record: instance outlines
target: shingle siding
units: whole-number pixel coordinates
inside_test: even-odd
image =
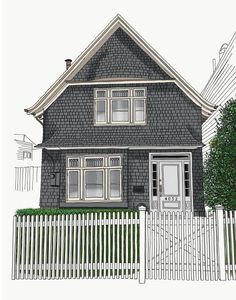
[[[123,150],[119,149],[115,150],[89,150],[73,150],[51,151],[48,154],[47,150],[43,150],[42,179],[40,203],[40,207],[80,207],[85,205],[87,206],[100,207],[104,206],[113,207],[125,207],[136,208],[138,205],[143,204],[150,208],[149,199],[149,153],[156,151],[144,150]],[[107,204],[84,202],[84,205],[80,203],[66,203],[66,156],[75,154],[79,155],[90,154],[118,154],[122,155],[122,203],[107,202]],[[202,194],[202,169],[201,160],[202,156],[201,149],[192,150],[192,165],[193,187],[193,202],[195,214],[201,214],[204,212],[204,208]],[[60,183],[59,187],[51,187],[50,182],[50,174],[54,172],[60,172]],[[133,190],[135,186],[139,186],[144,187],[144,193],[137,193]],[[187,152],[183,150],[168,150],[168,152]],[[166,152],[163,150],[159,150],[156,152]]]
[[[94,90],[95,86],[84,86],[68,87],[66,91],[44,112],[44,137],[43,141],[45,146],[110,146],[140,146],[144,145],[151,146],[161,145],[159,146],[184,145],[196,145],[201,143],[201,108],[197,106],[173,83],[152,84],[140,85],[147,87],[146,114],[147,121],[146,125],[112,126],[94,126]],[[131,86],[141,86],[136,84]],[[113,87],[109,85],[104,87]]]
[[[170,77],[127,35],[120,27],[103,45],[82,69],[74,76],[73,81],[88,81],[101,79],[122,78],[164,79],[170,79]]]

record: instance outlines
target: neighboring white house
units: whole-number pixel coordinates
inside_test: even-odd
[[[39,186],[40,181],[41,163],[41,150],[33,147],[36,145],[27,135],[23,134],[14,134],[15,150],[16,155],[14,160],[15,174],[15,190],[23,192],[24,191],[28,191],[26,192],[32,191],[35,187]]]
[[[221,47],[219,53],[219,59],[217,64],[216,59],[213,59],[213,72],[210,78],[202,92],[202,96],[208,101],[218,106],[217,110],[209,117],[202,127],[203,139],[203,143],[206,145],[203,149],[203,155],[209,151],[209,143],[215,133],[216,129],[216,121],[219,117],[220,113],[220,108],[224,106],[231,98],[236,98],[236,31],[228,44],[224,43]]]

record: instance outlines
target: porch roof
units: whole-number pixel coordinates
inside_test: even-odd
[[[107,137],[104,133],[96,132],[82,132],[79,130],[75,130],[72,132],[65,134],[64,130],[56,131],[49,139],[44,141],[35,147],[42,148],[70,148],[81,147],[85,148],[98,147],[105,147],[110,148],[114,147],[118,148],[141,147],[167,147],[178,146],[201,147],[203,146],[202,142],[193,137],[190,131],[186,128],[177,128],[173,127],[171,128],[164,128],[157,133],[154,131],[145,135],[141,134],[127,137],[125,134],[115,134],[111,136]]]

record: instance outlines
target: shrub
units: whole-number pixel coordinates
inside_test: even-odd
[[[236,208],[236,100],[230,100],[227,104],[221,111],[221,115],[217,124],[216,134],[210,143],[210,151],[207,155],[204,165],[204,195],[207,206],[213,207],[217,204],[221,204],[227,209],[232,209]]]

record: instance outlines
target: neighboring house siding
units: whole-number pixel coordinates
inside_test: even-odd
[[[149,153],[160,152],[167,152],[163,150],[123,150],[119,149],[115,150],[93,150],[73,150],[51,151],[43,150],[42,179],[42,184],[40,200],[40,207],[79,207],[84,206],[89,207],[127,207],[134,208],[141,204],[145,204],[149,209]],[[122,202],[110,202],[108,199],[107,203],[91,203],[84,201],[84,204],[72,203],[66,203],[66,155],[76,154],[80,155],[89,154],[122,154]],[[187,152],[191,152],[192,152],[193,190],[193,204],[195,214],[204,214],[204,208],[202,194],[202,153],[201,148]],[[60,183],[59,187],[52,187],[50,184],[50,174],[54,172],[60,172]],[[134,186],[144,186],[144,193],[140,194],[134,192],[133,190]],[[186,150],[180,150],[168,150],[168,152],[186,152]]]
[[[94,126],[94,86],[70,87],[44,112],[44,137],[43,141],[45,146],[62,146],[66,147],[73,146],[126,146],[189,145],[201,144],[201,108],[196,105],[177,87],[172,83],[158,84],[138,85],[147,87],[146,113],[147,125],[113,126]]]
[[[31,160],[33,159],[33,144],[29,142],[17,140],[15,140],[18,146],[17,147],[17,151],[16,156],[17,154],[17,160],[24,160],[24,152],[29,152],[31,155],[30,161]]]
[[[73,81],[88,81],[101,79],[122,78],[131,78],[154,79],[171,79],[136,43],[119,27],[113,34],[96,53],[82,69],[74,76]]]
[[[225,52],[222,56],[216,67],[216,68],[208,82],[201,95],[207,100],[218,106],[217,110],[212,114],[202,126],[203,136],[203,142],[206,146],[202,149],[204,154],[209,150],[209,144],[210,140],[214,137],[216,131],[216,127],[217,121],[220,115],[220,109],[232,98],[236,98],[236,33],[235,33],[228,46]]]

